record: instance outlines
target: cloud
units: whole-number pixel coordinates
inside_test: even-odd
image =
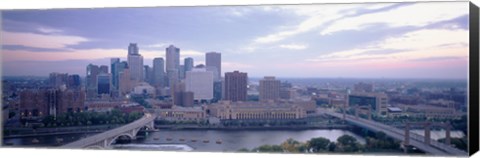
[[[383,40],[372,42],[371,44],[359,47],[353,49],[334,52],[318,56],[315,58],[306,59],[306,61],[317,62],[327,62],[368,59],[388,59],[411,60],[419,58],[424,58],[434,56],[465,56],[468,52],[468,45],[464,45],[468,42],[469,33],[465,30],[431,29],[424,29],[408,32],[402,35],[387,38]]]
[[[22,50],[34,52],[70,52],[71,50],[72,49],[68,49],[60,48],[61,49],[53,48],[42,48],[28,47],[20,45],[2,45],[2,49],[5,50]]]
[[[38,31],[42,33],[49,34],[57,33],[61,33],[64,31],[62,30],[50,28],[41,27],[36,29],[38,30]]]
[[[280,45],[279,47],[288,49],[297,50],[302,50],[307,48],[308,47],[307,45],[299,44],[282,44],[284,45]]]
[[[254,66],[252,65],[242,63],[232,62],[223,62],[223,60],[221,64],[222,68],[223,69],[228,71],[232,71],[241,69],[245,69],[254,68]]]
[[[147,48],[166,48],[171,44],[167,43],[158,43],[154,44],[146,45]]]
[[[75,45],[80,43],[89,41],[89,39],[82,37],[78,36],[62,35],[47,35],[31,33],[20,32],[16,32],[2,31],[2,45],[19,45],[27,47],[44,48],[57,49],[61,48],[65,48],[69,45]]]
[[[350,17],[343,18],[336,21],[320,32],[321,35],[328,35],[336,32],[348,30],[361,30],[372,24],[386,24],[390,27],[397,27],[408,26],[421,27],[438,22],[447,20],[462,16],[468,14],[468,10],[464,10],[468,7],[468,3],[461,2],[459,3],[452,2],[446,3],[439,3],[416,3],[414,4],[396,8],[382,12],[378,12],[370,14],[366,14],[358,16]]]

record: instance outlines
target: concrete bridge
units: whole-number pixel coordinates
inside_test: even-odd
[[[393,138],[404,142],[404,145],[410,145],[415,147],[427,153],[440,156],[468,156],[467,152],[456,148],[450,145],[444,144],[439,142],[415,133],[410,132],[408,129],[404,130],[400,129],[377,122],[370,120],[361,118],[357,116],[346,115],[327,109],[320,108],[316,110],[318,114],[324,114],[335,117],[340,119],[344,119],[349,122],[353,124],[370,130],[376,132],[380,131]]]
[[[138,132],[144,127],[148,129],[154,129],[154,121],[157,115],[149,113],[145,113],[143,117],[133,122],[123,126],[119,127],[85,138],[60,146],[63,148],[79,148],[102,149],[110,148],[110,147],[118,138],[122,136],[126,136],[133,140],[135,139]]]

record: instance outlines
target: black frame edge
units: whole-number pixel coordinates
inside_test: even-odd
[[[479,140],[480,142],[479,134],[480,136],[479,127],[479,93],[479,53],[480,55],[479,46],[479,8],[474,4],[470,1],[469,8],[469,44],[469,57],[470,55],[469,64],[469,80],[468,115],[468,151],[470,156],[476,153],[479,149]]]

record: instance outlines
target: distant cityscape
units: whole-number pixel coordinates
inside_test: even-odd
[[[5,12],[2,20],[6,42],[2,43],[2,70],[2,145],[16,147],[42,147],[65,148],[198,151],[272,152],[291,153],[367,153],[418,154],[448,156],[467,156],[468,136],[467,130],[468,84],[468,14],[465,10],[466,3],[423,3],[364,5],[263,6],[213,7],[207,9],[200,7],[191,9],[187,17],[183,9],[125,8],[114,10],[67,11],[63,14],[46,11]],[[437,12],[421,12],[425,15],[407,22],[389,21],[423,6],[447,12],[438,17]],[[60,17],[66,22],[50,21]],[[129,18],[139,16],[133,24]],[[194,42],[192,35],[202,39]]]

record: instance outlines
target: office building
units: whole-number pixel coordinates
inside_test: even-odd
[[[153,63],[153,85],[156,87],[163,87],[166,85],[164,81],[165,81],[165,63],[163,58],[154,58]]]
[[[49,81],[51,86],[55,88],[66,87],[68,80],[68,74],[66,73],[57,73],[53,72],[55,73],[50,73],[49,76]]]
[[[263,78],[265,79],[260,80],[259,85],[259,100],[262,101],[266,101],[271,100],[275,101],[279,99],[280,97],[280,81],[275,79],[275,77],[271,76],[267,76]]]
[[[97,89],[98,95],[110,95],[111,91],[111,74],[104,73],[100,73],[102,74],[97,75]]]
[[[72,89],[80,89],[81,84],[81,80],[79,75],[78,74],[74,74],[72,75],[68,75],[68,77],[67,88]]]
[[[208,70],[207,72],[205,68],[195,68],[186,73],[185,86],[186,84],[186,91],[188,91],[193,92],[195,101],[196,100],[201,101],[203,100],[208,101],[212,99],[213,99],[213,73],[209,71]]]
[[[215,71],[214,74],[215,74],[214,79],[215,81],[221,80],[221,53],[215,52],[210,52],[206,53],[206,65],[207,69]]]
[[[85,86],[87,98],[92,99],[90,98],[95,98],[97,95],[97,76],[100,72],[100,68],[97,65],[89,64],[86,69],[86,82]]]
[[[379,115],[385,116],[387,113],[387,104],[388,104],[386,95],[382,93],[351,93],[353,94],[349,94],[347,100],[348,98],[347,103],[349,107],[359,107],[364,109],[368,109],[370,107],[371,111],[376,114]]]
[[[25,119],[38,119],[50,115],[55,117],[59,114],[69,112],[80,112],[85,109],[84,105],[85,101],[85,92],[81,90],[77,89],[62,90],[57,88],[50,89],[30,89],[24,90],[20,92],[20,101],[19,106],[20,118]]]
[[[150,66],[146,65],[144,65],[144,82],[146,82],[150,84],[153,84],[153,70]]]
[[[184,63],[185,73],[186,71],[190,71],[192,70],[194,66],[194,62],[193,58],[189,57],[188,57],[184,59]]]
[[[247,89],[248,77],[247,73],[239,72],[240,71],[236,71],[232,72],[229,72],[225,73],[225,86],[224,90],[225,90],[223,99],[225,100],[229,100],[234,102],[239,101],[246,101],[247,99]]]
[[[142,82],[144,79],[144,70],[143,72],[144,67],[143,60],[143,56],[140,55],[138,51],[138,47],[136,43],[130,43],[128,50],[129,50],[128,55],[128,62],[130,74],[131,79],[137,82]]]

